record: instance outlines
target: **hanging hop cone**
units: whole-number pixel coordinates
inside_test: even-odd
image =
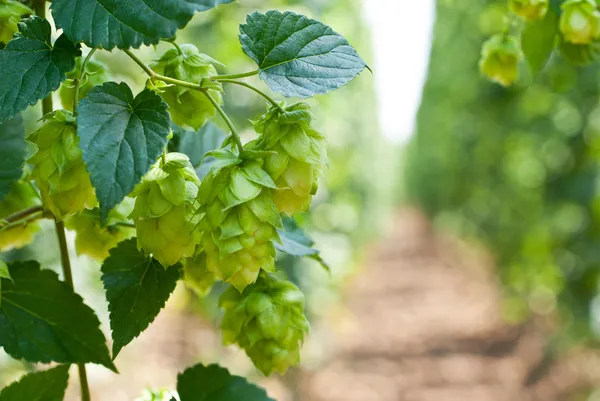
[[[265,159],[264,168],[269,174],[280,189],[273,192],[273,199],[277,209],[281,212],[290,214],[307,211],[318,188],[318,181],[327,162],[327,154],[325,140],[323,136],[311,127],[313,117],[310,111],[310,106],[306,103],[297,103],[286,107],[283,103],[281,108],[271,106],[267,113],[259,118],[254,124],[256,132],[260,135],[258,140],[253,142],[250,146],[258,150],[271,152]]]
[[[76,232],[75,246],[78,255],[86,255],[95,260],[102,262],[109,256],[109,251],[120,242],[135,236],[135,229],[118,224],[127,221],[127,217],[131,212],[133,208],[133,199],[127,198],[109,213],[105,224],[102,224],[100,217],[99,209],[86,210],[79,214],[70,217],[64,222],[67,228]]]
[[[170,49],[164,53],[160,59],[151,66],[157,73],[183,81],[200,84],[203,79],[218,75],[214,64],[221,64],[209,56],[201,53],[194,45],[184,44],[180,46],[182,54],[176,49]],[[169,106],[169,110],[172,120],[180,126],[188,125],[197,130],[204,125],[206,121],[216,113],[214,106],[202,92],[181,86],[169,86],[160,88],[161,95]],[[218,103],[222,103],[222,96],[220,90],[211,89],[207,91]]]
[[[504,86],[509,86],[518,78],[518,64],[522,56],[522,54],[519,43],[516,38],[502,34],[498,34],[493,36],[487,41],[483,45],[481,57],[479,64],[481,72],[491,80]]]
[[[33,11],[28,7],[18,1],[12,0],[0,0],[0,42],[7,44],[12,38],[14,33],[18,32],[18,23],[24,16],[33,14]]]
[[[31,207],[39,205],[39,199],[35,191],[31,185],[24,181],[17,181],[12,186],[10,191],[0,203],[0,221],[12,214]],[[30,243],[39,229],[38,223],[30,223],[14,227],[6,230],[0,231],[0,251],[4,252],[16,248],[20,248]]]
[[[294,284],[273,274],[261,273],[257,282],[244,290],[241,294],[231,287],[224,292],[219,301],[220,307],[224,309],[224,314],[221,326],[224,344],[232,344],[236,343],[243,348],[258,369],[267,376],[276,371],[283,375],[290,366],[298,365],[300,358],[300,350],[305,336],[310,330],[309,324],[304,314],[304,295]]]
[[[561,5],[562,11],[559,24],[560,30],[565,41],[576,44],[589,44],[600,36],[600,13],[594,0],[568,0]]]
[[[510,7],[511,11],[520,16],[528,20],[534,20],[542,18],[546,15],[549,5],[549,0],[510,0]]]
[[[198,228],[203,234],[201,243],[207,259],[207,269],[215,274],[219,279],[229,282],[240,291],[255,281],[261,269],[269,271],[274,270],[275,250],[272,241],[279,241],[276,229],[282,226],[281,218],[273,203],[270,192],[276,187],[269,175],[262,169],[260,161],[235,161],[235,155],[231,154],[236,165],[211,170],[202,183],[199,193],[198,201],[202,205],[198,212],[203,216]]]
[[[150,254],[166,268],[179,262],[182,258],[192,256],[199,241],[194,230],[199,219],[195,212],[195,200],[200,182],[188,157],[180,153],[169,153],[166,157],[166,164],[161,159],[143,178],[141,183],[137,185],[131,195],[136,198],[134,209],[130,216],[134,221],[137,231],[138,247],[148,254]]]
[[[35,180],[42,196],[44,207],[49,210],[60,220],[77,213],[87,208],[94,208],[97,202],[90,178],[82,159],[82,153],[78,145],[79,141],[75,119],[70,112],[63,110],[58,110],[44,117],[45,123],[40,129],[29,136],[28,140],[37,145],[38,150],[28,161],[33,167],[31,178]]]
[[[107,66],[100,62],[92,60],[88,60],[86,64],[82,80],[79,84],[79,91],[78,100],[81,100],[86,97],[93,87],[100,85],[111,80],[111,76]],[[82,63],[82,59],[80,56],[76,61],[75,69],[66,74],[67,79],[61,86],[59,92],[60,97],[63,108],[71,111],[73,104],[75,91],[74,90],[75,84],[74,79],[78,79],[81,75]]]
[[[215,274],[207,269],[206,253],[201,252],[200,253],[192,257],[187,258],[183,260],[184,276],[184,281],[187,287],[196,293],[200,297],[205,297],[210,291],[215,283],[218,279]]]

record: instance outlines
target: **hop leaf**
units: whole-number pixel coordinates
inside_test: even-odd
[[[520,46],[516,38],[502,34],[492,36],[483,46],[481,58],[479,64],[481,72],[491,80],[505,86],[509,86],[518,78],[518,64],[522,56]]]
[[[78,100],[86,98],[89,92],[95,87],[111,80],[111,76],[107,66],[100,62],[92,60],[88,60],[85,67],[82,80],[79,85],[79,91]],[[60,97],[63,107],[71,112],[74,99],[74,79],[81,77],[82,58],[80,56],[76,61],[75,69],[72,71],[66,74],[67,80],[61,86],[59,92]]]
[[[18,23],[21,19],[24,16],[33,14],[33,11],[25,5],[17,1],[11,0],[0,0],[0,42],[7,43],[12,39],[14,33],[18,32]]]
[[[309,324],[304,314],[304,295],[294,284],[273,274],[261,273],[257,282],[244,290],[241,294],[231,287],[222,294],[219,304],[225,311],[221,327],[223,332],[223,339],[226,344],[236,343],[244,349],[257,368],[267,376],[276,371],[282,374],[291,366],[298,364],[300,359],[300,349],[306,335],[309,331]]]
[[[27,182],[21,181],[14,183],[8,195],[0,203],[0,219],[8,216],[19,211],[39,204],[39,200],[35,191]],[[31,223],[20,226],[6,230],[0,232],[0,250],[4,252],[14,248],[20,248],[30,243],[39,229],[39,225],[35,223]]]
[[[37,145],[38,151],[27,161],[34,167],[30,177],[35,180],[42,195],[44,207],[52,212],[57,218],[62,219],[80,212],[86,208],[93,208],[97,203],[89,175],[82,160],[82,153],[78,145],[79,141],[75,120],[69,111],[60,110],[44,117],[45,123],[40,129],[29,136],[28,140]]]
[[[520,16],[528,20],[533,20],[540,19],[544,17],[548,10],[549,4],[549,0],[510,0],[510,3],[509,3],[511,11]]]
[[[588,44],[600,36],[600,12],[596,9],[596,4],[594,0],[568,0],[561,5],[562,11],[559,24],[560,30],[565,40],[575,44]]]

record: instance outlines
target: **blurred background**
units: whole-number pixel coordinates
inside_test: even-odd
[[[219,288],[203,300],[181,286],[152,326],[121,353],[117,362],[121,376],[92,365],[89,374],[95,401],[132,401],[146,388],[173,388],[177,372],[196,362],[218,362],[264,386],[279,401],[573,400],[600,401],[600,296],[600,74],[597,66],[576,67],[555,56],[540,75],[523,79],[509,90],[484,80],[477,71],[481,45],[488,36],[503,30],[507,11],[505,0],[422,0],[409,3],[387,0],[241,0],[197,16],[176,41],[189,42],[226,65],[226,72],[251,71],[252,63],[242,52],[237,38],[238,26],[255,9],[293,10],[321,20],[348,38],[371,67],[349,85],[313,101],[318,127],[328,138],[330,164],[310,213],[300,219],[331,268],[329,273],[314,261],[283,257],[279,263],[305,292],[313,331],[304,348],[302,366],[281,377],[263,378],[239,349],[222,347],[216,326],[220,317],[216,306]],[[76,286],[100,316],[108,332],[107,305],[103,295],[98,264],[75,254],[72,246]],[[265,111],[265,101],[240,87],[226,87],[225,107],[248,140],[253,137],[249,121]],[[5,260],[36,258],[47,268],[60,269],[53,224],[43,225],[33,245],[3,254]],[[114,80],[144,87],[144,76],[124,54],[99,52],[96,57],[110,67]],[[0,386],[37,367],[13,361],[0,352]],[[41,111],[32,107],[25,115],[30,131],[34,130]],[[137,52],[147,62],[155,57],[151,47]],[[77,386],[74,382],[68,400],[77,400]],[[159,55],[169,46],[159,45]]]

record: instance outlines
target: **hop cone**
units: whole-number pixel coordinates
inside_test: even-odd
[[[198,227],[203,233],[201,244],[207,259],[207,268],[221,280],[229,282],[240,291],[255,281],[261,269],[269,271],[274,268],[275,252],[272,240],[279,240],[276,228],[281,226],[281,219],[271,199],[271,190],[275,185],[258,161],[246,161],[241,164],[211,171],[203,181],[199,193],[198,201],[202,205],[199,210],[203,217]]]
[[[510,0],[510,9],[516,14],[528,20],[534,20],[542,18],[546,15],[549,5],[549,0]]]
[[[600,35],[600,13],[597,9],[595,0],[568,0],[561,5],[562,11],[559,23],[560,30],[565,41],[576,44],[586,44],[590,43]]]
[[[198,221],[194,206],[200,182],[192,165],[186,155],[178,153],[171,153],[166,156],[166,163],[159,161],[142,180],[131,194],[136,200],[134,209],[130,216],[136,225],[138,246],[156,259],[166,268],[179,262],[182,258],[192,256],[198,241],[194,234],[194,229]]]
[[[44,117],[45,123],[40,129],[29,136],[28,140],[36,144],[39,150],[27,161],[33,166],[31,178],[35,180],[42,196],[44,207],[52,212],[57,218],[62,219],[80,212],[86,208],[93,208],[97,203],[89,175],[82,159],[82,153],[78,145],[79,139],[76,133],[76,124],[74,118],[69,111],[59,110]]]
[[[65,226],[70,229],[76,231],[76,237],[75,242],[76,250],[79,255],[86,255],[98,261],[104,261],[109,255],[109,251],[120,242],[135,235],[134,229],[120,225],[117,223],[125,222],[133,207],[132,198],[127,198],[124,202],[120,204],[109,213],[105,224],[101,224],[99,209],[86,210],[79,214],[68,218],[65,223]]]
[[[304,294],[292,283],[269,273],[262,273],[256,283],[246,288],[241,294],[231,287],[224,292],[220,299],[220,305],[225,311],[222,323],[223,340],[227,344],[237,343],[240,347],[244,349],[257,368],[267,376],[276,371],[282,374],[291,366],[298,364],[300,359],[300,350],[305,334],[309,332],[309,324],[304,314]]]
[[[0,42],[7,43],[12,39],[14,33],[18,32],[18,23],[22,18],[24,16],[33,14],[33,11],[28,7],[18,1],[12,0],[0,0]]]
[[[15,182],[10,191],[0,203],[0,219],[4,219],[10,215],[33,206],[39,205],[39,199],[35,191],[29,183],[22,181]],[[0,231],[0,251],[4,252],[14,248],[19,248],[29,244],[32,240],[34,235],[39,229],[39,225],[34,223],[15,227],[4,231]]]
[[[157,73],[180,80],[199,84],[204,78],[209,78],[218,74],[213,64],[217,62],[207,55],[201,53],[194,45],[184,43],[181,47],[182,54],[176,49],[171,49],[165,52],[162,56],[152,67]],[[161,89],[163,98],[170,107],[169,111],[173,121],[180,126],[188,125],[197,130],[204,125],[207,119],[215,115],[216,111],[213,105],[202,92],[179,86],[170,86]],[[212,89],[207,92],[221,104],[222,100],[221,93],[217,90]]]
[[[479,64],[481,72],[491,80],[505,86],[509,86],[518,78],[518,64],[522,56],[520,46],[517,40],[513,37],[502,34],[492,36],[483,46],[481,58]]]
[[[267,113],[259,118],[255,123],[255,131],[261,135],[251,146],[259,150],[275,152],[266,157],[264,167],[275,182],[279,190],[274,191],[273,196],[274,203],[279,211],[290,214],[307,211],[318,188],[318,181],[327,162],[327,154],[324,137],[311,127],[312,117],[309,104],[303,103],[298,103],[287,107],[271,107]]]
[[[80,82],[78,100],[85,98],[94,86],[100,85],[106,82],[110,81],[111,77],[107,66],[102,63],[93,60],[89,60],[86,64],[82,82]],[[68,79],[61,85],[59,92],[61,102],[64,108],[68,110],[72,110],[75,92],[74,89],[74,79],[80,77],[82,65],[82,58],[80,57],[76,59],[76,65],[74,70],[66,74]]]
[[[183,263],[184,271],[184,280],[185,284],[199,296],[204,297],[208,294],[217,280],[217,276],[212,272],[207,269],[206,254],[202,252],[194,256],[184,259]]]

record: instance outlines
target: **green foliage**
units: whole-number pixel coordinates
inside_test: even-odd
[[[226,138],[226,134],[216,125],[209,121],[201,128],[197,132],[180,129],[179,134],[180,135],[178,147],[178,152],[186,154],[190,159],[190,161],[196,170],[198,176],[201,180],[207,175],[215,159],[209,156],[205,157],[207,153],[219,148],[223,143]]]
[[[13,214],[25,209],[39,206],[40,202],[37,193],[30,183],[23,181],[17,181],[11,188],[10,192],[0,203],[0,218],[4,219]],[[30,243],[36,233],[39,229],[39,224],[32,222],[27,222],[30,224],[21,224],[14,226],[10,229],[5,227],[0,233],[0,251],[7,251],[16,248],[20,248]]]
[[[546,64],[554,49],[556,42],[556,38],[558,30],[558,15],[552,11],[548,11],[543,18],[526,23],[521,39],[523,52],[533,74],[540,72]]]
[[[95,60],[88,60],[83,67],[83,59],[80,57],[76,59],[75,68],[67,74],[67,80],[61,86],[59,92],[60,98],[64,109],[72,111],[73,104],[75,99],[75,86],[78,86],[78,100],[84,99],[93,88],[106,82],[110,81],[110,73],[107,66]],[[75,82],[81,80],[81,82]]]
[[[0,171],[2,171],[0,178],[0,201],[4,199],[10,191],[13,185],[23,174],[23,165],[25,160],[26,154],[25,130],[21,116],[19,116],[0,124],[0,141],[3,145],[0,149]]]
[[[25,400],[46,401],[63,401],[68,384],[69,374],[69,365],[62,365],[49,370],[31,373],[26,375],[18,381],[4,388],[0,393],[0,401],[21,401]]]
[[[31,9],[25,5],[15,0],[0,0],[0,42],[7,44],[12,38],[14,33],[18,32],[18,23],[22,17],[34,13]]]

